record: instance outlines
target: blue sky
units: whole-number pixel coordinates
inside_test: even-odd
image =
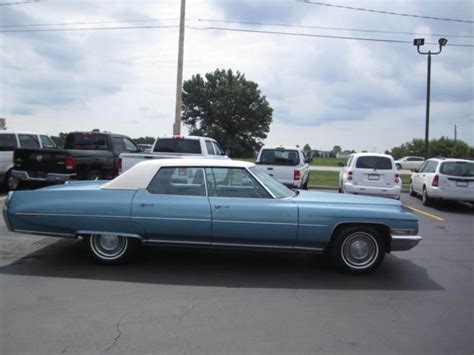
[[[202,29],[186,29],[183,78],[221,68],[238,70],[257,83],[274,109],[273,123],[266,143],[292,145],[309,143],[313,148],[326,149],[338,144],[347,149],[383,151],[424,134],[426,75],[426,57],[419,55],[411,44],[381,43],[210,30],[201,30],[206,26],[330,35],[380,38],[412,41],[415,35],[362,33],[347,31],[197,22],[193,20],[206,19],[423,33],[428,42],[436,42],[438,38],[429,34],[443,34],[450,40],[441,55],[433,57],[432,74],[431,137],[453,136],[454,125],[458,125],[458,136],[474,146],[474,49],[448,46],[455,43],[473,44],[473,24],[377,14],[318,6],[290,0],[261,1],[205,0],[187,2],[187,25]],[[122,30],[53,32],[0,33],[0,116],[7,119],[8,128],[56,134],[60,131],[85,130],[97,128],[138,136],[171,134],[174,111],[178,29],[174,28]],[[158,19],[162,21],[68,26],[74,28],[130,26],[151,24],[178,25],[179,1],[123,1],[52,0],[42,2],[0,7],[1,25]],[[413,14],[471,20],[474,12],[471,1],[344,1],[345,5]],[[64,25],[40,28],[68,28]]]

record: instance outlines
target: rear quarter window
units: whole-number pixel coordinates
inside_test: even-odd
[[[0,151],[10,151],[15,150],[18,146],[16,138],[14,134],[0,134]]]
[[[356,168],[365,169],[391,170],[393,169],[391,159],[387,158],[388,157],[370,156],[363,156],[358,158],[356,164]]]

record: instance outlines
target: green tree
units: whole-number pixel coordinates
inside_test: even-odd
[[[183,83],[182,112],[182,119],[191,134],[211,137],[217,140],[232,156],[245,157],[254,156],[255,152],[259,150],[267,136],[272,120],[272,114],[273,110],[255,82],[247,80],[244,75],[237,71],[235,74],[230,70],[217,70],[202,77],[199,73]]]
[[[455,158],[474,158],[474,148],[470,146],[465,142],[461,140],[453,141],[455,140],[444,137],[440,137],[442,138],[430,140],[429,147],[429,157],[439,156]],[[425,144],[424,139],[414,138],[411,142],[407,142],[397,147],[392,148],[391,153],[395,159],[399,159],[399,158],[412,155],[417,156],[424,156]]]
[[[66,135],[67,137],[67,133],[63,132],[61,132],[57,135],[59,136],[51,136],[52,139],[56,145],[60,148],[61,148],[64,146]]]
[[[153,137],[148,136],[144,137],[134,138],[134,141],[138,144],[153,144],[155,140],[155,138]]]
[[[303,151],[306,152],[311,152],[312,149],[311,148],[309,144],[305,144],[303,148]]]

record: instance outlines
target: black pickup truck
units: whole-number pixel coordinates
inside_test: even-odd
[[[117,176],[119,171],[119,155],[124,152],[136,153],[141,152],[141,148],[129,137],[117,134],[92,132],[75,132],[67,134],[63,149],[15,149],[13,160],[14,165],[11,173],[18,181],[18,185],[32,183],[48,184],[63,183],[70,180],[92,180],[111,179]]]

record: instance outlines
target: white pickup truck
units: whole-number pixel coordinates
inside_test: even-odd
[[[192,136],[169,136],[167,137],[158,137],[155,141],[149,153],[124,153],[120,154],[119,167],[119,174],[124,172],[139,162],[151,159],[165,159],[188,158],[217,159],[230,159],[215,139],[206,137]]]
[[[277,146],[275,147],[265,146],[261,148],[256,160],[257,168],[267,173],[278,181],[289,187],[307,189],[309,180],[310,172],[309,164],[312,159],[310,158],[306,158],[302,150],[296,147],[291,147]]]

